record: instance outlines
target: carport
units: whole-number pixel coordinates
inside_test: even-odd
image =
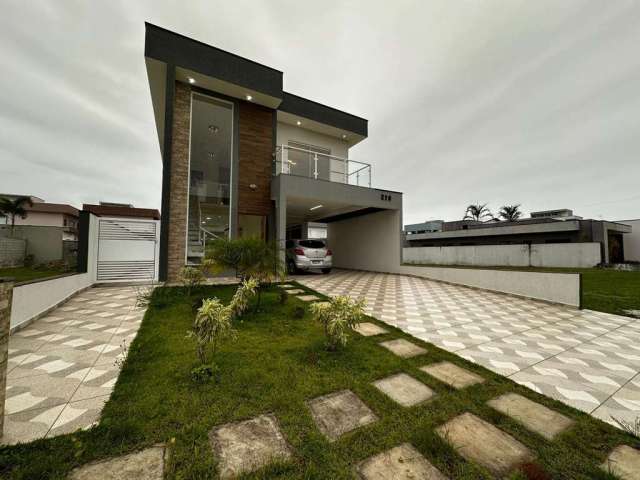
[[[293,175],[277,175],[272,178],[271,192],[276,208],[276,239],[284,247],[288,227],[306,222],[328,223],[328,243],[333,252],[333,267],[377,271],[393,271],[400,265],[402,242],[402,193]]]

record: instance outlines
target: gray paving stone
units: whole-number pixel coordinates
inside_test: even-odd
[[[319,300],[321,298],[315,295],[299,295],[295,298],[297,298],[300,300],[307,302]]]
[[[640,480],[640,450],[631,447],[626,445],[620,445],[612,451],[605,462],[601,467],[606,471],[615,474],[622,480]]]
[[[164,454],[165,450],[164,446],[155,446],[138,452],[94,463],[88,464],[73,470],[69,476],[70,480],[162,480],[164,472]]]
[[[404,373],[400,373],[374,382],[373,385],[396,402],[405,407],[410,407],[423,402],[431,398],[435,393],[427,386],[410,376]]]
[[[508,393],[489,401],[488,405],[502,413],[509,416],[529,429],[539,434],[548,440],[552,440],[557,435],[571,426],[574,422],[569,418],[542,405],[515,393]]]
[[[412,445],[406,443],[369,458],[361,463],[358,468],[358,472],[364,480],[446,480],[447,478],[436,468],[421,455]]]
[[[454,364],[450,362],[445,361],[421,367],[420,370],[457,389],[461,389],[471,385],[484,382],[484,378],[476,374]]]
[[[376,421],[377,417],[350,389],[336,392],[310,400],[308,403],[313,418],[320,431],[331,441],[335,441],[342,435],[363,426],[367,425]]]
[[[472,414],[467,412],[453,419],[436,429],[437,433],[455,449],[461,456],[470,461],[478,463],[489,470],[495,475],[501,477],[505,475],[518,465],[531,460],[535,457],[528,448],[514,438],[487,422]]]
[[[420,355],[427,353],[427,350],[415,344],[404,339],[396,339],[379,343],[381,346],[387,349],[398,356],[404,358],[408,358]]]
[[[376,324],[369,322],[361,322],[354,327],[354,331],[364,336],[373,336],[388,333],[388,331],[381,327]]]
[[[293,295],[297,295],[306,293],[305,290],[300,289],[296,288],[297,289],[289,289],[285,290],[287,294]]]
[[[219,474],[222,479],[231,478],[243,473],[252,472],[267,465],[275,460],[288,460],[291,456],[291,451],[279,427],[277,419],[272,415],[262,415],[245,421],[227,424],[214,428],[209,434],[210,443],[219,461]]]

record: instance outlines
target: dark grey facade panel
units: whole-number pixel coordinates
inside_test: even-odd
[[[277,98],[282,98],[282,72],[236,55],[145,22],[146,31],[145,44],[145,56],[159,60],[163,62],[194,71]]]
[[[367,137],[368,135],[368,120],[322,104],[283,91],[283,100],[278,109],[278,110],[306,118]]]

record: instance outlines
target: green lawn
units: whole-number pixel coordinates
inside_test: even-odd
[[[0,268],[0,277],[12,277],[16,283],[50,277],[63,274],[66,271],[59,269],[36,269],[32,267],[13,267],[11,268]]]
[[[434,433],[434,428],[463,412],[471,411],[517,438],[536,453],[538,465],[547,472],[552,479],[613,479],[598,468],[610,450],[620,444],[638,445],[638,440],[587,415],[542,396],[445,351],[412,338],[390,326],[388,335],[364,338],[354,333],[350,344],[344,350],[332,353],[325,351],[322,330],[308,315],[296,320],[294,310],[303,303],[293,297],[283,306],[278,301],[278,290],[274,287],[263,295],[261,312],[247,314],[237,323],[238,339],[224,345],[217,360],[221,368],[218,380],[204,386],[192,383],[189,373],[196,364],[193,344],[184,337],[193,317],[192,300],[182,295],[179,288],[155,290],[156,299],[164,292],[165,304],[149,308],[113,393],[104,410],[101,424],[91,430],[17,446],[0,448],[0,477],[15,479],[62,479],[76,465],[164,442],[170,446],[167,479],[215,479],[216,461],[209,447],[207,434],[214,426],[271,412],[276,416],[296,456],[291,463],[278,465],[242,478],[315,479],[354,478],[354,466],[363,459],[408,441],[451,479],[491,479],[485,470],[464,460]],[[352,389],[380,419],[330,444],[315,426],[305,402],[309,399],[342,389]],[[550,443],[485,405],[486,401],[506,392],[517,392],[574,418],[575,425]],[[370,382],[398,372],[406,372],[431,387],[437,395],[427,403],[410,408],[401,407],[373,387]],[[419,366],[447,359],[485,376],[487,382],[457,392],[419,370]],[[428,348],[427,355],[401,360],[377,344],[384,339],[405,337]],[[202,291],[229,301],[235,287],[207,287]],[[510,479],[525,479],[524,474],[514,473]]]
[[[640,271],[621,271],[593,268],[572,269],[566,268],[483,267],[458,266],[445,266],[449,268],[467,268],[526,271],[561,273],[578,273],[582,274],[583,308],[624,315],[623,309],[640,309]],[[425,265],[409,264],[413,266],[424,266],[443,267],[440,265]]]

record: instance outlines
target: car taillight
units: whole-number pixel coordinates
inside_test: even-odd
[[[304,256],[305,254],[304,250],[301,248],[295,248],[294,251],[295,254],[300,256]]]
[[[332,256],[332,252],[331,249],[327,249],[326,256]]]

